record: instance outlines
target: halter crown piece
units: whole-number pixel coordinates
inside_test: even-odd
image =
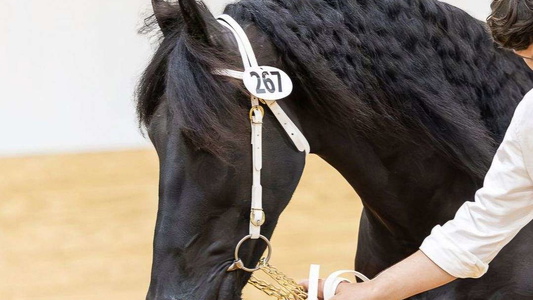
[[[252,276],[249,282],[253,285],[267,294],[281,300],[317,300],[319,266],[312,264],[310,276],[309,295],[305,292],[301,286],[269,264],[272,251],[272,247],[269,240],[261,234],[260,230],[266,219],[262,206],[262,191],[261,180],[262,158],[262,129],[264,110],[260,102],[267,105],[281,125],[297,149],[301,152],[310,153],[310,146],[306,138],[275,100],[265,100],[251,94],[251,109],[249,115],[251,126],[251,132],[253,179],[249,234],[238,243],[235,250],[235,262],[228,268],[228,272],[240,269],[251,273],[260,270],[277,282],[279,287],[273,285]],[[225,76],[243,80],[246,71],[252,68],[259,68],[258,63],[251,44],[246,34],[240,25],[229,15],[222,15],[217,18],[219,23],[230,30],[235,37],[243,62],[245,72],[227,69],[218,69],[212,72],[216,75]],[[261,239],[266,242],[268,249],[267,256],[261,259],[258,265],[254,268],[247,268],[239,257],[239,250],[243,243],[250,239],[254,240]],[[347,279],[337,278],[343,273],[352,273],[364,280],[369,280],[363,275],[354,271],[340,271],[331,275],[325,282],[324,295],[326,300],[333,296],[338,285]]]

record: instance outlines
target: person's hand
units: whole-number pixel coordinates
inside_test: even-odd
[[[338,286],[335,297],[327,300],[392,300],[405,299],[415,295],[448,283],[456,279],[438,266],[421,251],[419,250],[408,258],[381,273],[370,281],[362,283],[342,283]],[[319,284],[319,299],[323,300],[323,291],[324,281],[321,280]],[[302,282],[301,284],[308,290],[308,282]]]
[[[374,288],[373,282],[369,282],[361,283],[353,283],[343,282],[338,286],[334,297],[329,300],[382,300],[386,298],[379,298]],[[320,300],[324,300],[323,296],[324,280],[319,280],[318,299]],[[304,281],[299,284],[304,287],[307,292],[308,289],[308,281]]]

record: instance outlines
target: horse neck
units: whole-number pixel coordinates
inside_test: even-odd
[[[310,136],[313,152],[321,157],[340,172],[356,191],[360,197],[368,214],[372,215],[376,226],[380,226],[393,235],[404,240],[411,240],[415,244],[426,236],[437,221],[443,222],[453,217],[454,213],[463,202],[470,199],[480,183],[473,180],[462,171],[448,162],[428,146],[391,139],[387,141],[370,139],[359,134],[348,133],[343,129],[322,124],[315,119],[311,122],[302,122],[307,135]]]

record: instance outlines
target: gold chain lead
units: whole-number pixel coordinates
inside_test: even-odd
[[[274,280],[279,286],[276,286],[260,279],[252,275],[249,281],[250,284],[267,295],[275,298],[279,300],[307,300],[307,294],[302,286],[298,285],[294,280],[288,277],[277,269],[266,262],[263,258],[259,264],[260,270]]]

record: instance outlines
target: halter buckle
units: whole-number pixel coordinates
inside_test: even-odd
[[[250,109],[249,116],[250,119],[253,124],[262,124],[262,119],[265,113],[264,114],[264,109],[261,105],[258,105],[254,106]],[[255,115],[255,113],[259,113],[261,115],[257,116]]]
[[[266,219],[266,217],[263,209],[252,208],[251,211],[250,217],[250,221],[253,225],[257,226],[261,226],[265,223]],[[260,212],[261,214],[261,218],[259,219],[254,217],[256,212]]]

